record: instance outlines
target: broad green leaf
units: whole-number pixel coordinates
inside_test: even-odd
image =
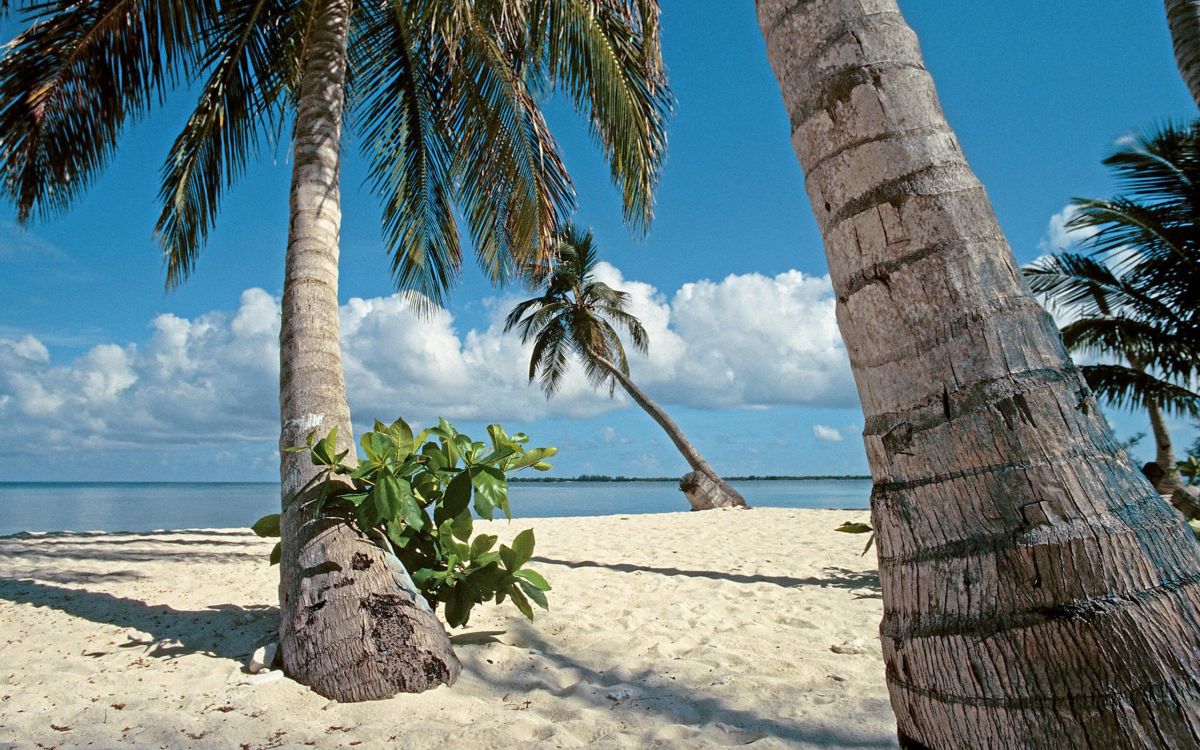
[[[335,425],[327,436],[315,444],[312,449],[313,457],[313,463],[317,465],[331,465],[337,462],[335,459],[336,447],[337,426]]]
[[[487,430],[492,442],[493,448],[498,450],[502,447],[512,447],[512,441],[500,424],[489,424]]]
[[[389,434],[396,444],[398,452],[402,455],[406,455],[413,452],[414,438],[411,427],[402,419],[398,418],[392,425],[387,428]]]
[[[524,594],[515,586],[509,589],[507,593],[519,610],[532,622],[534,618],[533,610]]]
[[[397,451],[397,443],[387,432],[373,432],[369,434],[369,441],[371,448],[372,458],[381,463],[394,456]]]
[[[275,513],[266,515],[259,519],[251,526],[251,530],[259,537],[280,537],[280,526],[281,514]]]
[[[469,604],[466,600],[464,586],[453,586],[448,591],[444,611],[447,622],[451,627],[459,627],[466,624],[469,614]]]
[[[495,596],[506,576],[503,570],[494,563],[471,569],[467,579],[472,587],[476,600],[480,602]]]
[[[493,467],[475,467],[470,471],[472,482],[476,490],[475,507],[477,514],[482,518],[491,519],[495,508],[505,509],[507,517],[507,497],[508,491],[507,480],[503,472]]]
[[[551,590],[550,584],[538,572],[525,568],[513,572],[514,576],[525,580],[542,591],[547,591]]]
[[[463,470],[449,482],[441,501],[435,511],[435,519],[440,526],[444,520],[454,518],[466,511],[470,503],[472,492],[472,482],[469,472]]]
[[[401,510],[405,523],[410,527],[416,530],[420,530],[424,525],[424,515],[421,507],[414,496],[407,482],[400,479],[401,498]]]
[[[530,467],[543,462],[548,458],[557,454],[558,450],[556,447],[544,447],[542,448],[537,448],[527,451],[519,461],[510,468],[514,470],[527,467]]]
[[[846,522],[835,529],[835,531],[854,534],[871,532],[873,529],[869,524],[854,522]]]
[[[865,556],[872,546],[875,538],[874,534],[869,538],[860,556]]]
[[[410,531],[408,527],[404,527],[394,521],[389,521],[386,525],[386,532],[389,539],[398,551],[406,547],[410,544],[414,532]]]
[[[456,441],[453,437],[449,437],[441,439],[442,451],[447,459],[446,468],[451,469],[456,467],[460,459],[460,455]]]
[[[453,536],[465,542],[469,541],[473,528],[473,521],[470,511],[464,511],[452,520],[452,530]],[[465,548],[464,557],[470,556],[469,548]]]
[[[422,446],[421,455],[425,457],[427,461],[427,468],[431,471],[442,471],[450,468],[451,463],[447,455],[438,444],[431,442],[427,442]]]
[[[532,600],[542,608],[548,610],[548,602],[544,592],[535,586],[528,582],[523,580],[519,580],[516,582],[527,597]]]
[[[431,502],[440,491],[440,486],[436,476],[427,471],[422,471],[412,478],[412,482],[413,490],[418,500],[424,504]]]
[[[532,557],[535,544],[535,537],[532,529],[527,529],[517,534],[512,543],[512,564],[507,566],[510,572],[514,572],[519,569]]]
[[[423,590],[427,589],[431,583],[435,583],[438,579],[438,575],[437,571],[427,568],[424,568],[411,571],[411,577],[415,585],[419,588]]]
[[[374,501],[379,513],[383,518],[390,519],[401,517],[403,512],[401,481],[385,469],[379,476],[373,490]]]
[[[281,543],[276,543],[273,547],[269,557],[269,565],[275,565],[280,563],[281,557]]]
[[[471,440],[468,436],[460,434],[456,434],[451,442],[453,442],[460,458],[464,459],[464,464],[472,452],[473,445]]]
[[[477,460],[476,463],[493,466],[515,454],[516,450],[514,448],[506,446],[502,446],[487,455]]]
[[[471,558],[475,559],[487,552],[497,543],[498,537],[494,535],[481,534],[474,539],[471,543]]]

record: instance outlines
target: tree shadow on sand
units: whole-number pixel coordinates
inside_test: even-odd
[[[154,605],[135,599],[119,597],[106,593],[27,580],[0,578],[0,599],[15,603],[51,608],[95,623],[133,629],[149,635],[148,639],[130,638],[128,643],[118,644],[117,648],[145,648],[147,657],[170,658],[191,654],[199,654],[242,661],[259,644],[278,631],[279,617],[278,607],[264,605],[247,607],[231,604],[220,604],[201,610],[178,610],[165,605]],[[102,656],[107,652],[94,652],[90,656]]]
[[[633,710],[656,713],[667,723],[696,728],[726,725],[730,744],[748,744],[767,737],[824,748],[895,748],[897,744],[893,735],[840,728],[834,715],[829,723],[813,723],[761,716],[753,711],[729,706],[719,698],[706,695],[696,686],[663,680],[650,668],[634,674],[625,673],[618,677],[613,673],[620,669],[621,658],[614,657],[607,673],[560,652],[537,632],[522,622],[514,627],[522,648],[535,650],[554,667],[581,676],[583,684],[562,687],[537,674],[523,679],[497,680],[495,675],[479,670],[479,660],[464,661],[465,667],[483,681],[527,698],[532,697],[534,691],[543,690],[561,701],[582,703],[593,709],[616,710]],[[630,698],[620,701],[610,698],[608,689],[617,685],[634,685],[639,689]],[[754,680],[752,673],[743,679]]]
[[[860,594],[857,598],[880,598],[880,582],[877,572],[856,571],[844,568],[824,568],[825,577],[802,577],[749,575],[723,571],[691,570],[668,567],[658,567],[638,565],[627,563],[604,563],[588,560],[572,561],[541,557],[533,557],[531,562],[574,568],[602,568],[620,572],[645,572],[669,576],[684,576],[747,584],[766,583],[788,588],[815,586],[824,588],[861,589],[871,589],[871,594]]]

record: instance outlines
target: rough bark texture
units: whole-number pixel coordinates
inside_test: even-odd
[[[283,501],[280,599],[282,651],[286,673],[324,696],[343,701],[378,699],[452,683],[461,669],[442,626],[396,560],[345,524],[311,520],[309,495],[289,504],[289,500],[316,472],[305,453],[281,453],[281,480]],[[354,450],[339,347],[338,300],[338,241],[340,224],[339,157],[347,35],[351,3],[347,0],[324,2],[310,39],[294,133],[294,163],[290,202],[291,213],[280,337],[281,449],[302,444],[311,431],[323,436],[337,426],[339,450]]]
[[[1155,442],[1156,454],[1155,461],[1164,472],[1164,477],[1155,483],[1155,487],[1160,494],[1170,496],[1180,485],[1180,479],[1175,456],[1168,427],[1162,410],[1157,402],[1148,399],[1147,408],[1150,422]]]
[[[943,115],[916,40],[893,0],[757,0],[759,20],[791,120],[794,144],[824,239],[837,299],[837,313],[866,416],[864,436],[874,481],[872,503],[884,604],[881,634],[889,690],[904,748],[1174,748],[1200,744],[1200,549],[1190,531],[1121,452],[1050,319],[1027,290],[989,203]]]
[[[593,352],[592,357],[613,375],[634,401],[661,426],[693,470],[680,479],[680,487],[694,510],[702,510],[725,507],[747,507],[744,498],[717,474],[689,441],[677,423],[624,373],[612,362]]]
[[[1172,492],[1170,502],[1187,518],[1191,520],[1200,520],[1200,487],[1185,485],[1178,487]]]
[[[710,476],[699,471],[693,471],[686,474],[680,479],[679,486],[694,511],[728,507],[745,507],[745,500],[725,482],[717,483]],[[731,490],[734,494],[730,495]]]
[[[1180,72],[1196,104],[1200,108],[1200,0],[1165,0],[1165,7],[1176,59]]]

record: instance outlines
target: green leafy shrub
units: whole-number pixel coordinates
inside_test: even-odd
[[[529,619],[534,619],[531,602],[546,610],[549,585],[539,573],[524,566],[533,555],[535,539],[532,529],[518,533],[510,546],[497,545],[496,535],[482,534],[473,537],[473,513],[490,521],[498,509],[510,520],[507,473],[527,468],[544,471],[551,467],[545,460],[558,451],[552,447],[525,449],[528,437],[520,433],[509,436],[498,424],[489,425],[490,444],[473,440],[444,420],[416,435],[402,419],[388,426],[379,422],[359,440],[365,456],[354,467],[344,462],[350,451],[336,453],[336,428],[319,441],[310,433],[306,445],[288,450],[309,452],[314,465],[323,469],[288,502],[319,484],[320,490],[309,511],[316,517],[336,517],[351,524],[401,562],[430,606],[445,605],[444,617],[452,628],[466,625],[473,607],[491,599],[500,604],[507,598]],[[279,514],[270,514],[251,527],[260,536],[279,536]],[[271,554],[272,565],[279,560],[279,544]]]

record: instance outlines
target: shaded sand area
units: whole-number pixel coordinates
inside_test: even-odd
[[[873,556],[859,557],[864,538],[831,531],[845,520],[866,520],[866,512],[756,509],[638,516],[540,519],[476,526],[508,538],[531,525],[539,538],[533,565],[552,583],[551,610],[530,624],[509,604],[482,608],[454,640],[465,670],[454,688],[367,704],[335,704],[289,680],[249,675],[244,666],[253,647],[272,639],[278,623],[275,570],[265,563],[270,544],[236,529],[127,534],[65,534],[0,539],[0,747],[397,747],[401,748],[620,747],[888,748],[897,746],[876,635],[881,609]]]

